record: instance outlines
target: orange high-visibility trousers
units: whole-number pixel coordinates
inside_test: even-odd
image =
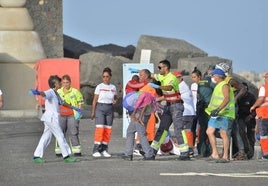
[[[102,143],[104,144],[108,144],[110,141],[112,130],[112,126],[104,126],[103,140]]]
[[[193,148],[194,146],[194,138],[193,140],[194,136],[192,132],[192,131],[185,130],[186,132],[186,136],[188,141],[188,145]]]
[[[264,155],[268,155],[268,136],[263,137],[262,135],[260,138],[260,144],[262,152]]]
[[[94,137],[94,143],[98,144],[102,144],[101,143],[103,140],[104,129],[104,125],[96,125]]]
[[[156,122],[156,118],[154,113],[151,113],[149,120],[148,120],[146,129],[147,139],[149,142],[154,140],[156,130],[155,127]],[[138,134],[136,137],[136,143],[139,143],[140,141]]]

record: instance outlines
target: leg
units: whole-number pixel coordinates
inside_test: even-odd
[[[50,123],[49,126],[50,129],[52,133],[55,137],[58,142],[59,146],[61,150],[62,156],[65,157],[69,156],[71,154],[71,150],[65,138],[61,128],[60,127],[59,123],[55,122],[54,123]],[[56,118],[55,121],[57,121]]]
[[[44,151],[50,142],[51,141],[52,133],[46,123],[44,123],[44,129],[43,133],[41,137],[34,153],[34,157],[41,157],[42,159],[44,152]]]
[[[60,116],[59,123],[62,130],[64,134],[65,135],[66,135],[67,127],[67,118],[69,117],[65,116]],[[61,156],[62,154],[61,155],[61,150],[57,141],[56,139],[55,142],[55,152],[56,156]]]
[[[210,126],[209,125],[206,131],[206,133],[209,139],[210,144],[212,149],[212,153],[211,156],[216,159],[220,158],[219,157],[218,151],[216,145],[216,138],[214,132],[215,134],[215,128],[214,128]]]
[[[129,126],[128,124],[127,133],[126,141],[125,150],[125,155],[129,156],[133,154],[134,145],[135,137],[136,127],[135,122],[130,122]]]
[[[154,150],[155,155],[159,149],[161,144],[162,144],[165,139],[167,135],[167,132],[172,122],[172,118],[170,113],[168,109],[166,107],[161,117],[161,120],[158,128],[154,139],[152,143],[151,142],[151,146]]]
[[[222,158],[224,159],[228,159],[229,147],[229,138],[227,134],[227,130],[222,130],[221,128],[220,133],[220,135],[223,141],[223,154]]]

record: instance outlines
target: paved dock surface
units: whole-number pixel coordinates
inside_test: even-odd
[[[80,138],[83,149],[82,156],[77,158],[79,162],[73,163],[64,163],[62,158],[54,156],[54,138],[51,142],[45,152],[46,163],[42,164],[36,164],[32,162],[33,151],[34,151],[42,133],[43,125],[37,118],[7,119],[0,118],[0,185],[40,186],[67,185],[152,185],[185,185],[189,186],[194,185],[213,185],[229,185],[233,186],[240,185],[244,186],[251,185],[267,185],[268,181],[268,161],[258,159],[243,161],[232,161],[229,163],[218,163],[206,161],[204,158],[194,158],[189,161],[179,161],[177,156],[172,155],[157,157],[155,161],[142,161],[140,156],[135,157],[133,162],[122,160],[119,155],[124,152],[125,140],[122,136],[122,118],[115,118],[113,126],[113,131],[109,151],[113,155],[112,158],[104,158],[96,159],[91,156],[93,144],[94,121],[87,119],[82,119],[80,125]]]

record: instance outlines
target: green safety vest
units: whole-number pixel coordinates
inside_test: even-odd
[[[212,110],[214,110],[218,108],[221,104],[223,102],[224,98],[222,91],[222,87],[225,85],[226,85],[230,86],[224,81],[223,81],[216,85],[216,86],[214,89],[210,102],[208,106],[205,110],[208,115],[210,115]],[[220,116],[224,116],[233,119],[235,119],[235,107],[234,94],[232,90],[230,88],[229,94],[230,92],[230,100],[229,102],[219,113]]]

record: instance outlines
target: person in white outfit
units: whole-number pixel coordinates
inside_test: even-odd
[[[35,95],[41,95],[45,100],[45,111],[40,120],[44,122],[44,130],[35,151],[34,152],[33,162],[38,163],[44,163],[45,161],[43,158],[44,151],[49,144],[53,134],[58,142],[65,163],[66,162],[74,162],[77,160],[76,159],[69,156],[71,154],[71,150],[65,138],[59,123],[59,106],[62,105],[69,107],[73,109],[81,112],[81,110],[75,107],[73,107],[63,102],[63,101],[58,94],[57,91],[61,86],[61,78],[56,75],[54,75],[49,77],[48,82],[50,89],[47,90],[43,92],[43,91],[34,90],[32,89],[30,93],[31,93]]]

